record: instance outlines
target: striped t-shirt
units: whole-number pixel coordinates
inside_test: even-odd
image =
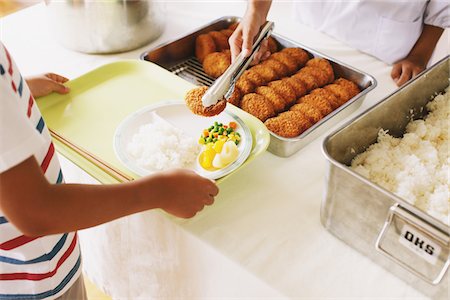
[[[70,233],[36,237],[29,237],[22,234],[4,215],[0,209],[0,299],[54,299],[64,294],[77,279],[81,271],[81,259],[76,233]],[[34,155],[49,183],[61,183],[63,178],[53,143],[37,106],[24,79],[21,75],[4,45],[0,41],[0,173],[4,172]],[[17,188],[23,188],[18,181]]]

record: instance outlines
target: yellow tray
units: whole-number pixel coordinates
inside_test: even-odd
[[[156,102],[177,99],[183,99],[185,93],[195,86],[153,63],[135,60],[126,60],[112,63],[100,67],[68,82],[71,92],[66,95],[53,94],[39,99],[37,102],[48,128],[61,137],[80,148],[71,146],[59,139],[55,139],[55,146],[59,152],[102,183],[115,183],[127,180],[113,176],[94,160],[87,158],[81,150],[85,150],[128,177],[134,179],[140,177],[124,167],[116,157],[113,147],[113,140],[116,128],[125,117],[143,107]],[[256,157],[265,151],[269,144],[270,136],[264,124],[258,119],[236,107],[228,104],[227,109],[241,118],[250,128],[253,139],[252,150],[247,160],[240,168],[245,166]],[[236,171],[218,180],[222,182]]]

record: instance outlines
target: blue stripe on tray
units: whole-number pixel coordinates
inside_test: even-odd
[[[33,264],[45,261],[49,261],[55,257],[58,252],[59,254],[59,252],[65,243],[67,239],[67,234],[64,234],[59,241],[58,241],[50,252],[38,257],[31,260],[20,260],[7,257],[3,256],[0,256],[0,262],[3,263],[13,264],[18,265],[22,265]]]
[[[51,290],[42,293],[36,294],[0,294],[0,300],[16,300],[20,299],[22,300],[27,299],[38,300],[46,298],[54,295],[60,292],[70,281],[76,273],[80,267],[81,263],[81,255],[80,255],[77,260],[76,264],[74,266],[58,286]]]
[[[0,224],[8,223],[8,221],[5,217],[1,216],[0,219]]]

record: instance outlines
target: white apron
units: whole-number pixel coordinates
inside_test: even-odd
[[[448,0],[355,0],[351,1],[327,0],[312,1],[300,0],[294,0],[296,16],[300,22],[318,30],[326,33],[346,43],[350,46],[372,55],[390,64],[394,63],[406,57],[418,39],[422,31],[424,23],[445,28],[450,25],[450,5]]]

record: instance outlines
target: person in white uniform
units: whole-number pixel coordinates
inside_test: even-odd
[[[450,27],[450,0],[379,0],[329,1],[319,0],[317,1],[294,1],[294,9],[296,17],[300,22],[334,37],[353,47],[371,55],[393,66],[391,74],[394,81],[400,86],[425,69],[445,28]],[[251,44],[260,27],[265,21],[271,5],[272,0],[249,0],[246,12],[242,21],[230,39],[230,45],[233,59],[238,55],[242,49],[248,53],[251,48]],[[269,55],[264,45],[256,57],[256,61],[264,59]]]

